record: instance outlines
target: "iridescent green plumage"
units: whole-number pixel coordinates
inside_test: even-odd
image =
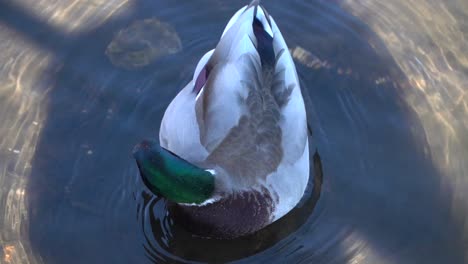
[[[200,204],[212,197],[214,190],[214,176],[209,172],[192,164],[169,151],[159,146],[159,144],[153,141],[143,141],[137,148],[134,154],[136,160],[143,180],[147,186],[151,191],[164,197],[174,202],[181,203],[191,203]]]

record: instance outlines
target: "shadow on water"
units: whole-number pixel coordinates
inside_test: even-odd
[[[309,95],[308,111],[313,131],[313,147],[319,149],[325,173],[321,197],[313,215],[308,210],[315,206],[314,196],[291,216],[252,236],[234,241],[222,241],[197,238],[180,229],[167,214],[167,203],[146,194],[130,154],[132,148],[141,139],[157,135],[159,124],[166,106],[189,79],[197,59],[214,44],[226,21],[241,4],[230,4],[218,11],[207,8],[198,18],[178,16],[178,7],[193,9],[193,4],[174,1],[135,1],[130,10],[123,15],[110,19],[89,32],[69,34],[52,27],[22,7],[6,1],[0,1],[0,23],[8,25],[41,48],[52,51],[57,57],[46,73],[51,76],[52,89],[48,91],[48,115],[37,146],[28,187],[29,237],[34,252],[46,263],[144,263],[149,261],[182,262],[187,259],[196,261],[221,262],[249,257],[246,261],[319,263],[360,261],[367,258],[366,262],[427,263],[462,263],[463,249],[458,239],[463,230],[452,223],[450,215],[450,192],[441,187],[441,176],[432,163],[423,129],[411,106],[405,104],[403,85],[408,82],[379,39],[361,22],[342,11],[334,3],[319,1],[310,3],[294,2],[291,9],[283,9],[280,0],[264,3],[278,23],[289,45],[304,47],[324,61],[329,61],[328,66],[306,67],[298,63],[298,71],[305,90]],[[114,33],[135,20],[156,17],[172,24],[179,33],[183,43],[192,43],[193,31],[187,30],[187,20],[197,27],[210,29],[203,44],[194,45],[193,49],[163,58],[139,71],[117,70],[106,58],[104,52]],[[218,8],[217,1],[206,1],[197,4]],[[309,22],[291,12],[303,14],[307,9]]]

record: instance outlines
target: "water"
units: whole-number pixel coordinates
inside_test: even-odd
[[[320,190],[309,190],[304,203],[285,219],[269,228],[249,237],[231,241],[218,241],[194,237],[176,224],[167,212],[167,203],[146,192],[130,154],[133,146],[143,138],[156,137],[164,110],[170,101],[190,78],[199,58],[214,46],[230,16],[245,3],[212,0],[184,1],[115,0],[111,1],[1,0],[0,5],[0,160],[0,263],[183,263],[187,262],[348,263],[468,263],[468,97],[466,91],[468,84],[468,5],[466,1],[369,1],[264,1],[264,5],[276,20],[294,56],[306,98],[309,117],[313,133],[312,148],[317,149],[322,161],[323,183]],[[181,51],[158,58],[148,66],[132,69],[114,66],[106,55],[106,49],[118,32],[143,19],[156,19],[172,26],[183,44]]]

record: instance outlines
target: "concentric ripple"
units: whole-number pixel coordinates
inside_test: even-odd
[[[318,152],[312,170],[320,189],[308,190],[301,204],[284,218],[256,234],[235,240],[215,240],[191,235],[173,217],[171,204],[149,193],[143,185],[131,155],[132,147],[143,138],[157,137],[160,121],[169,102],[192,77],[196,63],[204,53],[215,46],[227,21],[244,3],[236,1],[204,0],[191,1],[111,0],[55,0],[25,1],[2,0],[0,4],[0,233],[0,263],[223,263],[468,263],[468,225],[468,57],[468,6],[464,0],[445,1],[297,0],[285,2],[277,0],[265,1],[264,5],[277,22],[295,59],[312,131],[311,153]],[[156,19],[173,27],[181,41],[182,51],[158,58],[151,58],[151,63],[132,71],[115,67],[106,56],[106,49],[117,34],[134,22]]]

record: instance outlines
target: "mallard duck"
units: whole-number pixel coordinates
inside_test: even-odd
[[[160,126],[159,143],[146,139],[135,148],[134,155],[144,183],[153,193],[177,204],[187,218],[203,227],[216,236],[235,237],[252,233],[279,219],[295,207],[303,195],[309,178],[309,155],[306,111],[295,66],[284,39],[275,21],[256,0],[235,13],[228,23],[216,48],[206,53],[199,61],[192,79],[175,97],[166,110]]]

